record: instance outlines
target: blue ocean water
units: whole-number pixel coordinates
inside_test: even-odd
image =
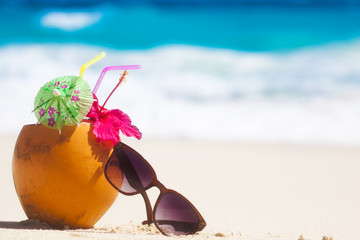
[[[120,108],[129,115],[145,136],[165,136],[193,138],[349,144],[360,144],[360,5],[358,1],[294,1],[234,1],[160,1],[140,0],[130,3],[123,1],[34,1],[17,0],[8,2],[1,0],[0,8],[0,107],[4,113],[12,113],[10,118],[1,118],[0,132],[17,132],[23,124],[37,122],[32,113],[32,102],[38,90],[45,82],[62,75],[77,75],[81,65],[102,51],[108,53],[105,59],[86,70],[85,77],[93,87],[103,67],[110,65],[141,64],[142,69],[131,71],[128,79],[109,102],[109,107]],[[107,73],[99,93],[99,100],[104,99],[115,84],[119,72]]]
[[[4,6],[0,8],[0,44],[20,42],[86,43],[118,49],[146,49],[166,44],[183,44],[248,51],[265,51],[288,50],[296,48],[350,40],[360,36],[360,5],[318,6],[319,5],[301,6],[274,5],[270,6],[254,5],[222,5],[194,6],[122,5],[103,4],[85,8],[73,7],[35,7],[31,6],[15,7]]]

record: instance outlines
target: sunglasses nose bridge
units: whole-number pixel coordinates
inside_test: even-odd
[[[153,186],[157,187],[160,191],[160,195],[162,195],[166,193],[168,189],[160,182],[157,180],[156,176],[154,176],[153,185]]]

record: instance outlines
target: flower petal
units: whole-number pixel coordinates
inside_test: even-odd
[[[129,137],[132,136],[138,138],[136,139],[141,139],[142,135],[138,128],[132,124],[131,126],[131,121],[129,116],[118,109],[110,110],[103,108],[102,110],[99,105],[98,100],[95,94],[93,94],[94,100],[92,107],[86,116],[94,121],[93,125],[94,127],[93,131],[98,141],[113,141],[114,145],[120,141],[119,132],[120,130],[125,135]]]
[[[93,124],[94,126],[93,132],[95,135],[97,139],[97,141],[113,141],[114,145],[119,141],[120,141],[119,133],[118,129],[115,129],[112,124],[110,119],[110,122],[109,119],[102,119],[98,121],[97,121]]]
[[[118,109],[113,109],[115,110],[108,110],[110,111],[106,114],[110,117],[108,118],[112,118],[116,128],[119,128],[123,134],[129,137],[132,136],[138,139],[141,139],[142,135],[138,128],[132,124],[130,117],[125,113]]]

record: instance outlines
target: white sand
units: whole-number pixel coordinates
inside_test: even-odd
[[[123,137],[124,142],[138,150],[152,165],[156,171],[159,179],[165,186],[176,190],[188,198],[201,212],[207,223],[207,227],[199,235],[185,237],[191,239],[224,239],[261,240],[265,239],[296,240],[302,235],[303,239],[320,240],[333,237],[334,240],[360,240],[360,146],[328,146],[231,142],[218,142],[177,139],[144,139],[139,141]],[[144,227],[140,224],[145,216],[145,207],[141,196],[129,196],[120,195],[112,207],[93,229],[85,230],[61,230],[46,229],[46,225],[31,221],[20,222],[27,219],[16,196],[12,178],[11,163],[16,136],[1,136],[0,141],[0,181],[0,239],[140,239],[169,239],[157,233],[155,228]],[[159,191],[151,188],[150,195],[153,204]]]

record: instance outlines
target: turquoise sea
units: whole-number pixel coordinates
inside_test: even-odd
[[[186,5],[180,1],[136,1],[132,4],[121,1],[88,2],[54,1],[7,1],[2,0],[0,4],[0,105],[2,116],[0,131],[4,133],[20,131],[22,125],[37,122],[31,111],[33,101],[38,90],[45,82],[62,75],[77,75],[81,65],[102,51],[107,52],[107,58],[86,70],[85,77],[93,87],[103,67],[110,65],[141,64],[142,69],[131,71],[127,82],[123,84],[109,103],[109,107],[120,108],[129,115],[145,136],[160,136],[209,139],[348,144],[360,144],[360,4],[356,1],[258,1],[251,3],[244,1],[212,1],[208,4],[203,1],[186,1]],[[107,75],[100,89],[99,98],[104,99],[115,84],[119,73],[115,72]]]
[[[109,3],[85,7],[73,6],[64,7],[48,6],[4,6],[0,8],[0,44],[4,44],[16,42],[21,43],[83,43],[119,49],[146,49],[169,44],[183,44],[216,48],[222,48],[243,51],[279,51],[290,50],[310,46],[315,46],[335,42],[352,40],[360,36],[360,5],[354,5],[260,5],[225,5],[177,6],[162,6],[145,4],[141,5],[117,5]]]

